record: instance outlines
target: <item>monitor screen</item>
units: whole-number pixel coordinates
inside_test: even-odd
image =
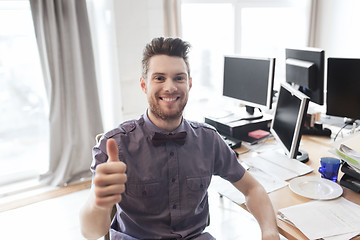
[[[359,94],[360,86],[360,59],[340,58],[328,58],[327,84],[326,111],[327,115],[342,117],[352,118],[353,120],[360,119],[360,92]]]
[[[309,97],[311,102],[318,103],[316,104],[323,105],[324,103],[324,61],[325,55],[324,50],[316,48],[295,49],[287,48],[286,51],[286,81],[295,87]]]
[[[285,151],[289,158],[298,159],[298,149],[301,137],[301,131],[305,117],[308,107],[309,98],[305,95],[288,84],[286,83],[281,83],[278,98],[277,105],[275,111],[274,117],[272,122],[270,130],[275,138],[280,144]]]
[[[225,56],[224,61],[223,95],[224,96],[240,100],[244,104],[248,106],[264,109],[271,109],[272,99],[272,93],[274,77],[275,59],[273,58],[252,58],[236,56]]]

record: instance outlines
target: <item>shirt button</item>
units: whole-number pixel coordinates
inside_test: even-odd
[[[173,204],[173,209],[176,209],[177,208],[176,203],[174,206]]]
[[[170,156],[173,156],[174,154],[174,152],[170,152]]]

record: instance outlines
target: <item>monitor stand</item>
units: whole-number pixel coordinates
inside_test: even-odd
[[[228,113],[229,114],[224,114],[219,112],[219,114],[213,113],[210,117],[221,120],[227,123],[231,123],[243,120],[249,120],[247,121],[260,119],[264,116],[263,115],[260,109],[246,106],[247,107],[243,107],[237,108],[233,111]]]
[[[324,136],[331,137],[332,133],[330,129],[326,128],[323,127],[322,120],[322,116],[321,112],[318,108],[317,110],[317,105],[313,103],[309,103],[308,111],[307,112],[307,116],[305,119],[304,124],[301,131],[303,136],[304,135]]]
[[[355,123],[356,119],[355,119],[344,117],[344,124],[351,125]]]
[[[300,162],[304,163],[308,162],[309,158],[309,156],[307,152],[299,149],[297,154],[296,156],[296,160],[300,161]]]

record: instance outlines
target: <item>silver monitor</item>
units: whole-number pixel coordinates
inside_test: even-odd
[[[303,126],[308,107],[309,99],[306,95],[295,89],[287,83],[281,83],[277,102],[274,117],[271,126],[270,130],[274,137],[280,144],[289,158],[297,159],[305,163],[308,159],[307,152],[299,151],[299,145],[301,138],[301,130]]]

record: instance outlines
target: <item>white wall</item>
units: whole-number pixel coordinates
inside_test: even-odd
[[[117,50],[119,69],[119,74],[121,89],[123,120],[136,118],[145,111],[147,104],[146,96],[141,90],[139,80],[141,76],[141,65],[142,53],[145,46],[152,38],[164,35],[164,27],[163,0],[139,0],[123,1],[113,0],[114,6],[115,23],[116,27]]]
[[[146,95],[141,91],[139,80],[141,73],[141,66],[142,52],[145,45],[154,37],[163,36],[164,32],[164,27],[163,0],[138,0],[124,1],[112,0],[114,7],[113,11],[115,20],[116,38],[116,49],[118,58],[119,78],[121,91],[122,121],[129,119],[136,118],[145,111],[147,106]],[[355,57],[360,58],[360,16],[360,1],[356,0],[318,0],[316,32],[315,35],[315,47],[324,48],[326,57]]]
[[[360,58],[360,1],[356,0],[318,0],[318,10],[316,32],[315,43],[316,47],[324,49],[326,57],[347,57]]]

